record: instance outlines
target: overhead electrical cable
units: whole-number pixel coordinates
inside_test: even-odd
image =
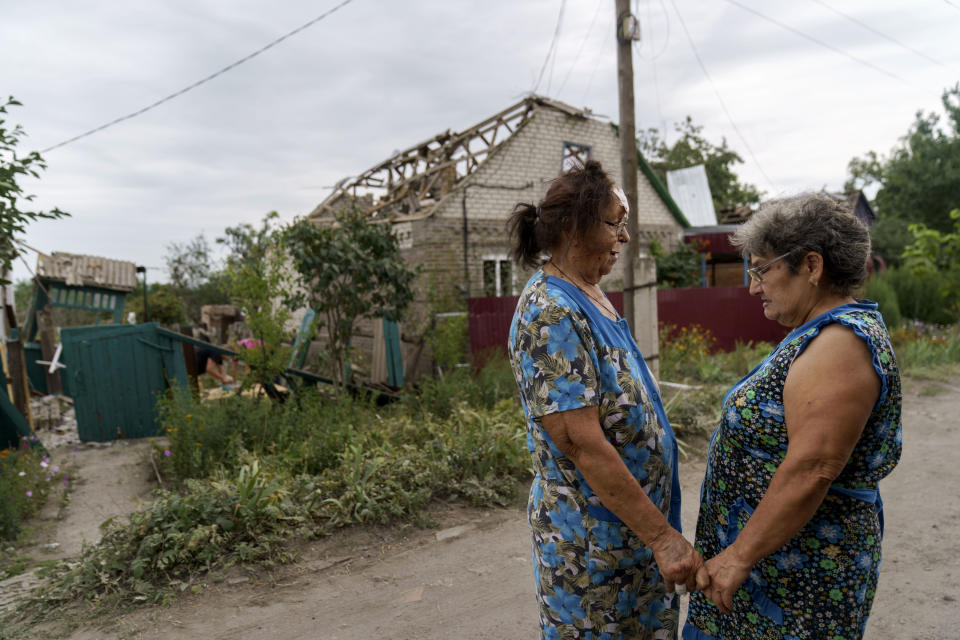
[[[660,50],[652,54],[650,59],[655,59],[660,57],[666,50],[669,45],[670,35],[670,30],[669,13],[664,3],[664,0],[660,0],[660,5],[664,16],[665,26],[665,30],[664,43]],[[649,0],[646,4],[647,10],[647,27],[646,31],[648,36],[645,40],[640,42],[640,45],[636,48],[638,56],[642,59],[648,59],[642,53],[643,42],[648,41],[652,43],[652,39],[650,36],[650,31],[653,20],[653,15],[651,7],[653,0]],[[639,13],[639,4],[636,7],[637,16]]]
[[[881,73],[906,83],[905,79],[870,62],[859,58],[838,48],[779,21],[763,14],[735,0],[725,0],[728,2],[742,9],[776,25],[801,37],[830,50]]]
[[[206,83],[248,61],[289,38],[299,33],[327,17],[352,2],[354,0],[343,0],[342,2],[326,12],[280,37],[254,52],[209,75],[202,79],[139,110],[118,118],[88,131],[42,150],[41,153],[46,153],[106,129],[119,123],[136,117],[178,97]]]
[[[675,0],[669,0],[678,16],[682,28],[691,47],[701,69],[711,85],[725,114],[731,125],[752,158],[757,168],[776,193],[777,190],[776,186],[764,170],[752,149],[746,139],[733,119],[717,87],[702,60],[680,12],[676,4]]]
[[[597,7],[589,27],[583,39],[582,40],[572,63],[569,67],[567,72],[558,90],[558,94],[562,92],[572,72],[579,60],[584,47],[592,32],[603,3],[597,1]]]
[[[889,36],[877,30],[854,17],[839,10],[831,6],[822,0],[811,0],[838,15],[858,25],[874,34],[891,42],[925,59],[938,65],[946,67],[944,63]]]
[[[608,43],[613,44],[616,39],[608,38],[604,38],[601,46],[597,47],[597,51],[594,63],[594,67],[589,78],[580,103],[586,103],[589,92],[592,86],[594,78],[602,60],[602,55],[604,52],[604,46]],[[608,12],[608,16],[605,21],[604,28],[600,31],[603,33],[609,33],[609,29],[614,26],[614,12]]]
[[[954,8],[960,10],[960,5],[955,4],[949,0],[944,0],[945,3]]]
[[[561,4],[553,37],[551,43],[535,84],[530,92],[535,94],[543,78],[544,73],[554,53],[561,29],[562,21],[566,0],[561,0]]]

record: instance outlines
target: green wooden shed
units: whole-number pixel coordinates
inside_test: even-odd
[[[158,429],[156,403],[160,394],[166,393],[172,384],[187,387],[188,381],[182,346],[176,335],[160,328],[158,322],[133,325],[108,325],[67,328],[61,330],[64,360],[70,363],[65,371],[73,397],[80,441],[107,441],[119,438],[141,438],[156,435]]]

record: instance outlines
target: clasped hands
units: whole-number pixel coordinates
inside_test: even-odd
[[[732,612],[734,594],[750,574],[752,566],[738,559],[734,551],[729,547],[716,556],[705,562],[700,555],[686,539],[677,531],[670,529],[649,544],[665,581],[668,594],[676,591],[681,594],[699,589],[723,614]]]

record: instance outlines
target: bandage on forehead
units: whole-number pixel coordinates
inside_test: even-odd
[[[612,190],[612,192],[615,197],[623,207],[628,214],[630,210],[626,195],[622,188],[619,185],[615,185]]]

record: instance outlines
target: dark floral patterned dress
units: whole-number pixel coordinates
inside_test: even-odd
[[[676,639],[679,624],[676,597],[668,595],[650,549],[614,514],[603,506],[570,459],[558,450],[538,421],[543,415],[597,405],[602,429],[653,503],[663,512],[672,526],[679,530],[680,499],[676,444],[655,385],[625,321],[606,319],[576,286],[538,271],[530,280],[520,298],[511,326],[508,348],[527,421],[527,440],[535,474],[527,506],[533,537],[533,562],[543,639],[588,640]]]
[[[775,471],[785,456],[788,440],[784,421],[783,386],[791,364],[827,324],[838,323],[849,328],[868,344],[881,385],[880,397],[847,464],[811,520],[786,544],[756,565],[744,585],[735,594],[733,612],[723,616],[701,592],[693,593],[683,635],[684,640],[737,639],[808,639],[851,640],[862,637],[875,592],[881,559],[882,509],[877,483],[898,463],[901,451],[901,393],[899,372],[886,329],[874,303],[862,302],[837,307],[790,332],[772,354],[729,391],[723,402],[721,421],[711,440],[696,533],[696,549],[708,560],[733,542],[763,496]]]

